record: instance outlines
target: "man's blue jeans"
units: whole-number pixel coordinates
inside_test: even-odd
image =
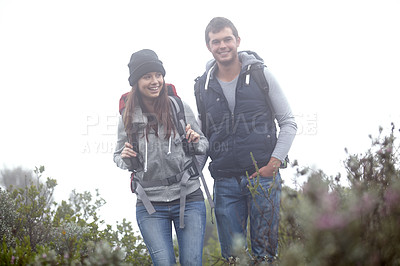
[[[170,206],[160,206],[154,205],[156,212],[150,216],[143,205],[136,208],[136,214],[137,222],[145,243],[150,253],[154,265],[175,265],[176,263],[173,246],[172,233],[172,223],[173,221],[176,233],[179,247],[179,260],[181,265],[202,265],[202,254],[204,238],[206,217],[206,210],[204,201],[198,201],[194,202],[187,202],[185,208],[184,216],[185,222],[185,228],[179,228],[179,204]]]
[[[260,177],[260,186],[257,190],[259,194],[253,198],[247,186],[249,184],[246,176],[226,178],[215,178],[214,185],[214,192],[215,210],[218,232],[222,255],[226,259],[232,256],[236,257],[238,252],[237,248],[247,247],[247,224],[248,216],[250,216],[250,226],[251,248],[254,257],[265,257],[269,258],[277,256],[278,244],[279,212],[280,208],[281,180],[279,172],[276,177]],[[239,238],[242,242],[241,247],[235,247],[235,243]],[[250,181],[256,184],[256,177]]]

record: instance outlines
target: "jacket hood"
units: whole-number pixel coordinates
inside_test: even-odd
[[[239,59],[242,64],[242,69],[244,69],[248,67],[246,66],[259,62],[264,63],[264,61],[256,52],[250,51],[239,51],[238,53]],[[216,62],[216,61],[214,58],[206,63],[206,72],[208,73],[213,66],[215,66]]]

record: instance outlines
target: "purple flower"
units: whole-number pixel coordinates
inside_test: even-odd
[[[385,191],[384,198],[388,208],[390,209],[397,206],[400,202],[400,197],[399,192],[393,189],[389,188]]]
[[[363,213],[367,213],[373,210],[373,209],[377,202],[376,198],[367,193],[366,193],[362,196],[361,203],[361,210]]]
[[[315,224],[318,229],[323,230],[336,229],[340,229],[346,226],[347,223],[343,216],[336,213],[327,213],[320,215],[316,220]]]
[[[354,202],[350,209],[351,213],[354,218],[358,218],[359,215],[363,215],[368,213],[373,210],[377,203],[377,198],[367,193],[364,193],[363,195],[358,201]]]
[[[325,193],[325,194],[321,196],[321,202],[322,206],[326,212],[334,212],[338,209],[340,201],[340,199],[336,192],[333,192],[329,193]]]

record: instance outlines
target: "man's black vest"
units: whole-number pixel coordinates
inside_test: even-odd
[[[198,87],[201,97],[201,102],[197,104],[202,104],[205,109],[206,129],[205,133],[209,140],[209,150],[208,154],[212,160],[209,166],[211,174],[214,178],[224,176],[228,177],[236,175],[245,175],[246,169],[251,175],[254,171],[254,166],[251,157],[250,152],[252,152],[259,168],[268,163],[277,141],[274,117],[266,101],[265,92],[258,87],[252,75],[249,75],[250,79],[247,85],[245,81],[246,74],[243,70],[238,78],[236,93],[236,100],[234,112],[232,114],[219,82],[214,78],[210,78],[207,90],[203,87],[206,82],[206,73],[198,79]]]

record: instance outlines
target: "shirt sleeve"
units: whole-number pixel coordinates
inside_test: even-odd
[[[277,81],[270,71],[265,67],[264,72],[265,76],[269,85],[269,95],[272,106],[279,128],[279,132],[276,145],[274,150],[272,156],[282,161],[283,162],[288,153],[293,142],[297,131],[297,125],[293,114],[287,99]]]
[[[118,123],[117,142],[115,148],[114,154],[113,155],[113,159],[117,166],[121,168],[122,169],[127,170],[129,167],[129,161],[125,160],[121,157],[121,153],[125,146],[125,142],[129,141],[128,140],[124,125],[122,118],[120,114]]]

